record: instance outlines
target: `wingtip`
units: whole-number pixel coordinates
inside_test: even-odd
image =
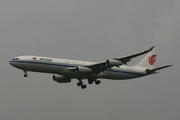
[[[152,51],[155,46],[153,46],[147,50],[145,51],[148,52]]]
[[[153,46],[148,50],[151,51],[152,51],[155,46]]]

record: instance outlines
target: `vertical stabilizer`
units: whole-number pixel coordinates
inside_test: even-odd
[[[157,48],[153,48],[153,50],[146,55],[142,60],[141,62],[136,65],[136,67],[142,67],[150,69],[153,69],[154,67],[154,65],[156,61],[157,54],[159,53],[159,49]]]

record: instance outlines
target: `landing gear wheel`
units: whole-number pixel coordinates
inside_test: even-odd
[[[24,73],[24,77],[28,77],[27,70],[23,70],[25,74]]]
[[[83,84],[83,82],[81,81],[77,83],[77,86],[82,86]]]
[[[86,85],[82,85],[81,88],[84,89],[88,87]]]
[[[96,81],[95,82],[96,86],[97,85],[101,83],[101,82],[102,81],[98,80]]]
[[[88,80],[89,85],[90,84],[93,84],[93,81],[92,80]]]
[[[28,74],[24,74],[24,77],[28,77]]]

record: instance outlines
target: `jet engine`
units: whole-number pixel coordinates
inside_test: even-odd
[[[53,75],[53,80],[59,83],[70,83],[71,81],[71,79],[67,77],[60,75]]]
[[[83,73],[88,73],[92,72],[92,69],[91,69],[87,67],[79,66],[77,67],[76,68],[76,72]]]
[[[108,59],[106,62],[106,63],[108,67],[119,66],[123,64],[121,61],[113,59]]]

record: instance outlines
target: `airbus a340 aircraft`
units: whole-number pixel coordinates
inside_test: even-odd
[[[167,65],[162,67],[156,68],[154,68],[154,64],[156,61],[156,57],[160,49],[152,47],[151,48],[142,52],[119,58],[116,58],[108,59],[104,61],[98,63],[81,61],[64,59],[59,59],[46,57],[36,56],[20,56],[16,57],[9,61],[10,64],[15,67],[24,71],[24,77],[28,77],[27,71],[38,72],[55,74],[57,75],[53,75],[53,80],[59,83],[67,83],[71,82],[71,80],[76,78],[79,82],[78,81],[77,86],[81,86],[82,89],[85,89],[87,86],[83,83],[82,79],[87,79],[89,84],[95,83],[97,85],[101,83],[101,81],[96,79],[102,78],[100,79],[108,79],[119,80],[136,78],[158,73],[157,71],[171,66],[173,65]],[[141,62],[134,66],[126,66],[127,62],[131,61],[131,59],[136,57],[148,53],[142,60]]]

